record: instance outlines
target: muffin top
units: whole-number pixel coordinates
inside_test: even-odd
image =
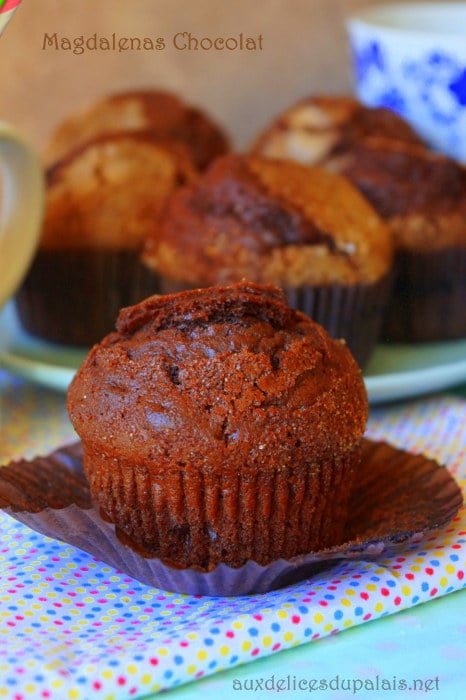
[[[313,284],[374,282],[386,273],[392,263],[392,245],[389,232],[373,209],[355,188],[343,177],[296,163],[242,155],[228,155],[216,160],[205,173],[190,185],[181,189],[170,198],[162,218],[147,243],[144,254],[145,263],[173,279],[196,286],[237,282],[244,278],[260,283],[270,283],[279,286],[296,286]]]
[[[410,143],[421,143],[420,139],[412,128],[399,116],[389,109],[366,107],[350,96],[330,96],[316,95],[302,100],[278,116],[257,138],[251,149],[254,154],[275,158],[287,158],[310,165],[323,163],[346,152],[369,136],[377,135]]]
[[[382,137],[370,137],[357,144],[341,158],[333,161],[332,169],[337,169],[351,180],[371,203],[391,229],[396,247],[402,249],[433,251],[452,246],[466,246],[466,169],[454,160],[419,145]]]
[[[191,180],[195,173],[189,156],[181,146],[168,145],[155,139],[152,133],[142,132],[123,132],[99,137],[86,143],[69,154],[47,172],[46,210],[40,247],[50,249],[137,249],[152,229],[169,195],[179,186]]]
[[[368,408],[364,384],[358,366],[343,342],[332,340],[323,329],[303,314],[290,308],[281,290],[244,282],[233,286],[202,289],[165,296],[154,296],[121,311],[114,332],[93,347],[73,380],[68,393],[68,408],[73,425],[85,443],[107,455],[142,461],[149,467],[179,470],[190,465],[202,465],[214,470],[233,468],[239,464],[257,468],[277,468],[291,460],[303,460],[308,463],[335,457],[357,446],[364,432]]]
[[[212,119],[200,110],[185,104],[177,97],[169,92],[150,90],[141,90],[121,93],[103,98],[85,109],[70,116],[61,123],[52,135],[46,149],[45,158],[48,165],[62,159],[68,152],[83,143],[100,135],[116,131],[151,130],[157,138],[181,143],[189,150],[192,160],[198,168],[204,168],[212,159],[228,150],[228,139],[220,127],[214,123]]]

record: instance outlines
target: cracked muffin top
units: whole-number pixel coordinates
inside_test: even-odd
[[[271,467],[297,460],[311,462],[336,456],[357,446],[365,429],[368,407],[365,389],[359,368],[343,342],[332,340],[323,329],[303,314],[290,308],[280,289],[243,282],[229,287],[216,287],[148,298],[140,304],[121,310],[115,332],[93,347],[74,379],[68,393],[68,407],[71,419],[79,435],[99,453],[132,459],[134,455],[146,465],[176,470],[191,464],[203,465],[215,470],[243,465],[264,467],[270,463]]]
[[[226,152],[229,148],[228,139],[222,129],[203,111],[186,104],[171,92],[151,90],[137,90],[110,95],[71,115],[60,124],[52,135],[46,148],[45,159],[48,164],[54,163],[78,146],[101,135],[118,131],[130,131],[149,130],[159,139],[183,144],[188,150],[195,165],[202,170],[214,158]]]
[[[315,165],[330,161],[345,153],[366,138],[375,135],[404,142],[422,144],[421,140],[409,124],[391,110],[384,108],[369,108],[350,96],[315,95],[300,101],[278,116],[256,139],[251,149],[254,154],[275,158],[290,159],[309,165]]]
[[[228,155],[216,160],[205,173],[170,197],[163,215],[145,246],[144,260],[148,266],[173,279],[200,286],[238,282],[245,278],[261,284],[268,283],[280,286],[296,286],[312,284],[333,284],[372,283],[388,272],[392,262],[392,244],[389,231],[369,203],[346,178],[320,169],[307,167],[294,162],[243,155]]]
[[[390,228],[396,249],[427,251],[439,250],[453,246],[466,246],[466,169],[452,159],[419,145],[374,136],[354,145],[352,150],[339,159],[334,161],[332,167],[348,177],[374,207]]]
[[[169,195],[177,188],[193,179],[196,173],[189,156],[183,147],[160,142],[151,132],[121,132],[98,137],[77,148],[47,171],[46,209],[40,247],[50,249],[90,249],[111,250],[138,249],[153,227],[163,208]]]

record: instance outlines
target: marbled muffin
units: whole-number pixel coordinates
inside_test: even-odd
[[[158,279],[140,263],[140,250],[144,239],[149,235],[170,193],[193,178],[195,172],[188,155],[181,147],[159,143],[151,134],[126,132],[97,138],[74,151],[47,172],[46,212],[39,249],[30,271],[17,296],[17,305],[22,325],[31,333],[51,341],[75,345],[89,345],[99,340],[113,328],[115,318],[120,308],[134,303],[158,291]]]
[[[140,90],[120,93],[103,98],[81,111],[71,115],[60,124],[52,135],[46,148],[45,157],[48,164],[61,160],[70,150],[74,150],[77,146],[100,135],[117,131],[128,131],[150,130],[156,138],[183,144],[189,151],[196,167],[203,169],[213,158],[226,152],[229,147],[228,139],[224,132],[205,112],[186,104],[170,92],[151,90]]]
[[[269,283],[284,288],[292,306],[303,311],[325,327],[333,337],[343,337],[361,364],[365,363],[374,345],[389,290],[389,279],[392,262],[392,243],[388,230],[370,205],[345,178],[292,162],[240,155],[229,155],[219,159],[198,179],[172,196],[162,217],[144,251],[144,260],[152,269],[160,271],[162,290],[167,291],[236,282],[246,278],[257,283]]]
[[[68,406],[71,420],[83,443],[84,466],[92,494],[104,517],[114,522],[121,537],[144,554],[177,566],[210,570],[222,562],[236,568],[252,559],[262,564],[330,546],[342,539],[353,475],[359,464],[361,442],[369,409],[360,371],[344,343],[332,340],[323,329],[301,313],[291,309],[281,291],[244,282],[235,286],[211,288],[148,298],[139,305],[121,310],[115,331],[92,349],[69,387]]]
[[[327,167],[335,159],[339,158],[369,136],[377,135],[403,142],[422,144],[420,138],[410,126],[397,114],[387,108],[369,108],[350,96],[335,96],[315,95],[302,100],[276,117],[256,138],[251,150],[255,154],[273,158],[290,159],[309,165],[325,164]]]
[[[382,333],[383,338],[396,341],[421,342],[451,339],[466,337],[466,315],[464,311],[466,300],[466,169],[453,160],[420,146],[373,136],[357,146],[340,161],[341,170],[359,188],[386,222],[392,232],[396,251],[394,287]]]
[[[292,158],[301,163],[316,164],[347,176],[370,202],[389,227],[393,235],[396,252],[393,292],[382,331],[381,339],[406,342],[422,342],[466,337],[466,316],[463,311],[466,298],[466,189],[464,168],[453,161],[428,149],[401,118],[390,110],[365,107],[352,98],[332,97],[315,97],[303,101],[284,113],[257,139],[253,149],[255,153],[282,158]]]

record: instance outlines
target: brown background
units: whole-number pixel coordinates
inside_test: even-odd
[[[162,86],[184,95],[187,100],[207,108],[232,134],[237,146],[242,147],[271,117],[297,99],[315,91],[335,93],[351,91],[351,76],[348,44],[344,27],[344,15],[364,3],[354,0],[78,0],[24,0],[0,40],[0,119],[8,120],[23,130],[38,148],[56,123],[69,112],[106,93],[135,87]],[[236,35],[240,32],[252,36],[263,35],[263,52],[178,52],[170,46],[163,52],[90,52],[78,55],[63,51],[42,50],[44,33],[73,37],[92,34],[149,37],[164,36],[168,38],[180,31],[189,31],[198,36]]]

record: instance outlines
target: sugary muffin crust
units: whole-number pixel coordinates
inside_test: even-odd
[[[354,443],[354,431],[361,432],[363,419],[353,409],[341,426],[336,404],[343,410],[354,402],[363,404],[364,392],[355,362],[343,344],[332,340],[321,327],[287,305],[285,297],[276,289],[241,283],[233,287],[191,291],[167,296],[153,296],[136,306],[121,310],[116,326],[117,330],[93,348],[71,388],[72,417],[87,435],[93,434],[96,441],[109,444],[109,449],[126,449],[130,455],[137,447],[148,460],[171,453],[175,462],[188,457],[189,450],[204,440],[243,463],[247,455],[237,449],[243,443],[246,450],[260,437],[267,421],[268,451],[256,453],[255,460],[268,462],[275,448],[282,452],[281,440],[289,430],[297,429],[303,416],[322,409],[318,423],[306,427],[306,442],[312,442],[314,457],[321,457],[338,449],[346,449]],[[270,429],[269,418],[255,409],[276,406],[274,425],[279,435]],[[295,413],[296,426],[290,421],[283,422],[277,417],[280,412],[288,417]],[[115,430],[123,415],[128,419],[125,431]],[[183,446],[174,439],[181,429]],[[201,459],[210,461],[212,456],[209,450]],[[228,451],[230,438],[235,448]],[[239,427],[242,434],[234,436]]]

